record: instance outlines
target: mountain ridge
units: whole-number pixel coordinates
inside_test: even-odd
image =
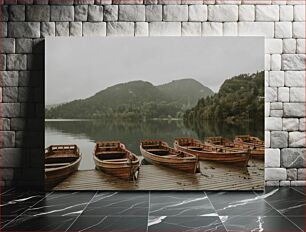
[[[46,109],[45,112],[46,118],[93,118],[116,117],[140,118],[161,117],[177,117],[184,110],[196,104],[197,100],[203,97],[209,96],[214,94],[213,91],[199,82],[193,79],[188,79],[184,79],[176,80],[160,85],[155,86],[151,83],[147,81],[138,80],[114,85],[104,89],[87,98],[83,99],[74,100],[70,102],[62,104],[51,109]]]

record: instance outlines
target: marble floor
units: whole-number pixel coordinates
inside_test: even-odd
[[[226,231],[253,231],[286,232],[305,231],[305,188],[301,187],[291,188],[266,188],[265,192],[205,192],[201,191],[193,192],[100,192],[93,191],[73,192],[36,192],[23,190],[7,189],[1,190],[1,231],[82,231],[125,232],[129,231],[138,232],[146,231],[151,232],[187,232],[213,231],[217,232]]]

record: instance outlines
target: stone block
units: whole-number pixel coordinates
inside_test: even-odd
[[[247,21],[255,21],[255,6],[253,5],[240,5],[239,8],[239,20],[240,22]]]
[[[265,101],[268,102],[276,102],[277,100],[277,88],[273,87],[266,87],[265,90]]]
[[[273,131],[273,130],[277,131],[278,130],[282,130],[282,120],[281,118],[273,117],[265,117],[265,130]]]
[[[282,66],[283,70],[304,70],[305,68],[305,54],[283,54],[282,57]]]
[[[214,22],[219,22],[234,21],[238,21],[238,6],[236,5],[209,5],[208,8],[208,20]]]
[[[18,103],[2,103],[3,109],[3,117],[7,117],[11,118],[12,117],[16,117],[20,116],[20,104]]]
[[[293,21],[293,6],[289,5],[281,5],[280,8],[280,21]]]
[[[207,6],[205,5],[189,5],[188,11],[189,13],[188,15],[189,21],[206,21],[207,19]]]
[[[117,21],[118,19],[118,5],[105,5],[104,8],[104,21]]]
[[[294,54],[296,51],[296,40],[294,39],[283,39],[283,53]]]
[[[82,36],[82,22],[70,22],[70,31],[69,29],[70,36]]]
[[[6,70],[7,65],[6,64],[6,55],[4,54],[0,54],[0,70]]]
[[[1,71],[0,74],[2,80],[1,81],[0,86],[7,87],[18,86],[18,71]]]
[[[74,7],[72,6],[56,5],[52,5],[51,8],[51,21],[57,21],[55,22],[65,21],[63,22],[70,21],[74,21]]]
[[[25,21],[25,6],[23,5],[10,5],[9,8],[9,17],[10,21]]]
[[[305,5],[295,5],[294,8],[294,14],[293,12],[294,17],[294,21],[305,21]]]
[[[283,103],[281,102],[272,102],[274,103],[270,103],[270,108],[273,110],[282,110],[283,108]]]
[[[279,186],[284,187],[289,187],[290,185],[290,181],[280,181],[279,184]]]
[[[305,168],[302,168],[298,169],[298,175],[297,173],[298,178],[296,179],[301,180],[306,180],[306,169]]]
[[[287,87],[279,87],[277,90],[277,100],[283,102],[289,102],[289,88]]]
[[[69,22],[56,22],[55,25],[55,35],[58,36],[69,36]]]
[[[304,117],[305,115],[305,108],[304,103],[284,103],[284,116],[287,117]]]
[[[40,36],[40,23],[38,22],[9,22],[8,25],[8,35],[9,37],[18,38],[39,38]]]
[[[53,22],[42,22],[41,25],[41,37],[42,37],[55,36],[55,23]]]
[[[88,15],[88,5],[76,5],[74,8],[74,20],[77,21],[87,21]]]
[[[9,6],[7,5],[1,5],[0,10],[0,21],[8,21],[9,17]]]
[[[265,142],[265,147],[267,148],[271,146],[271,132],[269,131],[265,131],[265,139],[264,144]]]
[[[84,22],[83,25],[83,36],[106,36],[106,23],[104,22]]]
[[[26,70],[27,66],[27,59],[26,55],[18,54],[8,54],[7,57],[7,69],[10,70]]]
[[[290,22],[275,22],[275,38],[292,38],[292,23]]]
[[[7,27],[8,27],[6,22],[0,22],[0,37],[8,37],[8,32],[6,31],[8,31]],[[11,35],[10,37],[12,37]]]
[[[282,181],[265,181],[265,186],[269,187],[273,187],[280,186],[280,182]]]
[[[0,52],[3,53],[15,53],[15,39],[13,38],[1,38],[2,46],[0,48]]]
[[[304,152],[305,154],[305,149],[301,148],[285,148],[281,150],[281,165],[286,168],[304,168],[305,166],[305,159]]]
[[[304,147],[305,145],[305,133],[303,132],[293,131],[295,132],[289,132],[289,146],[292,147]]]
[[[26,8],[26,17],[27,21],[28,21],[47,22],[50,21],[50,6],[48,5],[28,5]]]
[[[237,36],[238,34],[238,24],[235,22],[227,22],[223,23],[223,35],[226,36]]]
[[[269,85],[272,87],[280,87],[284,86],[284,72],[282,71],[272,71],[268,73],[270,74],[269,77]]]
[[[305,87],[291,87],[290,90],[290,102],[305,102]]]
[[[2,101],[8,103],[10,103],[17,102],[18,96],[18,87],[6,87],[2,88]]]
[[[265,36],[266,38],[270,38],[274,37],[274,23],[272,22],[239,22],[238,25],[238,29],[239,35],[244,36]]]
[[[282,131],[272,131],[271,134],[271,148],[283,148],[288,147],[288,132]]]
[[[134,23],[132,22],[108,22],[107,25],[107,36],[134,36]]]
[[[271,110],[270,114],[272,118],[273,117],[282,117],[283,115],[283,110]]]
[[[265,167],[268,168],[279,168],[280,166],[280,150],[278,149],[265,149]]]
[[[291,181],[290,184],[291,187],[298,186],[306,186],[306,181]]]
[[[297,169],[293,168],[291,169],[287,169],[287,180],[297,180]]]
[[[149,30],[150,36],[181,36],[181,23],[177,22],[152,22],[150,23],[149,24]]]
[[[285,72],[285,86],[294,87],[300,87],[305,86],[305,75],[304,71],[289,71]]]
[[[305,38],[305,22],[293,22],[292,28],[292,32],[293,38]]]
[[[182,25],[182,36],[201,36],[201,23],[199,22],[183,22]]]
[[[16,53],[32,53],[32,39],[16,39]]]
[[[305,123],[305,118],[301,118],[299,121],[299,130],[301,131],[305,131],[305,126],[306,128]]]
[[[279,21],[279,6],[277,5],[256,5],[256,21]]]
[[[163,20],[166,21],[188,21],[188,6],[186,5],[165,5],[163,9]]]
[[[305,47],[305,39],[297,39],[297,53],[301,54],[305,54],[305,50],[306,52]]]
[[[279,54],[272,54],[271,56],[271,60],[270,60],[271,62],[270,67],[271,65],[271,70],[276,71],[281,70],[281,55]]]
[[[145,6],[143,5],[119,5],[119,21],[129,21],[127,22],[134,21],[145,21]]]
[[[160,5],[147,5],[145,9],[145,20],[150,22],[153,21],[162,21],[162,6]]]
[[[285,168],[266,168],[265,171],[265,180],[268,181],[274,181],[285,180],[287,179],[287,175],[286,170]]]
[[[148,27],[149,27],[147,22],[136,22],[135,25],[135,36],[148,36],[149,34]]]
[[[222,36],[223,34],[223,25],[222,23],[210,22],[203,22],[202,25],[202,36]]]
[[[92,22],[96,22],[103,21],[103,6],[97,5],[89,5],[88,8],[88,21]]]
[[[265,42],[265,53],[268,54],[273,54],[278,53],[276,54],[281,54],[283,50],[283,41],[280,39],[266,39]]]
[[[295,131],[299,129],[299,120],[296,118],[283,118],[283,130],[286,131]]]

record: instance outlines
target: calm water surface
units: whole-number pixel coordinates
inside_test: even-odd
[[[104,140],[118,140],[124,143],[129,150],[133,151],[136,155],[141,155],[139,149],[139,141],[143,139],[162,139],[172,146],[174,138],[179,137],[191,137],[201,139],[210,136],[223,136],[228,138],[232,138],[236,135],[241,134],[251,134],[259,137],[263,140],[263,125],[249,124],[241,126],[236,126],[207,121],[188,127],[184,125],[183,121],[179,120],[154,120],[130,122],[95,120],[46,120],[45,125],[45,145],[46,147],[52,144],[76,144],[78,145],[83,156],[81,164],[79,169],[82,170],[94,169],[95,165],[92,157],[95,141]]]

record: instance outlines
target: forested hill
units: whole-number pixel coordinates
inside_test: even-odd
[[[182,116],[185,110],[194,106],[200,98],[213,95],[213,91],[193,79],[183,79],[170,82],[170,83],[159,86],[155,86],[148,82],[142,81],[134,81],[115,85],[105,89],[86,99],[77,100],[51,108],[45,109],[45,118],[105,118],[114,117],[134,119],[147,118],[183,117]]]
[[[220,88],[218,93],[209,97],[200,99],[196,106],[186,111],[184,115],[184,121],[190,124],[202,120],[207,120],[224,121],[230,123],[239,123],[239,121],[250,121],[259,120],[262,124],[264,116],[264,71],[252,74],[241,74],[225,81]]]

